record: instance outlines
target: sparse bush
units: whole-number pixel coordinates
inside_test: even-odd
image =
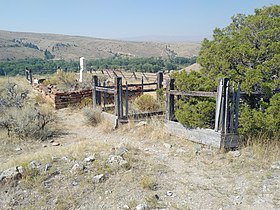
[[[87,97],[87,98],[82,99],[80,103],[80,107],[82,108],[92,105],[92,99]]]
[[[145,111],[154,111],[159,110],[160,106],[157,102],[151,95],[145,94],[143,95],[142,95],[136,98],[135,103],[136,106],[139,110],[144,112]]]
[[[44,81],[43,84],[47,85],[50,84],[57,85],[59,89],[63,91],[76,90],[78,87],[78,81],[76,77],[77,77],[75,73],[67,72],[62,71],[64,70],[57,70],[57,72],[53,74],[51,78]]]
[[[0,119],[0,127],[5,128],[7,131],[8,135],[14,135],[20,138],[20,139],[24,139],[29,138],[39,140],[44,140],[51,136],[55,133],[54,129],[49,125],[54,122],[55,118],[49,108],[43,107],[34,107],[27,105],[21,108],[15,108],[15,107],[7,109],[5,113]]]
[[[54,116],[52,112],[48,106],[43,107],[39,107],[34,105],[28,104],[27,99],[27,91],[23,91],[16,83],[7,83],[2,85],[0,89],[1,100],[0,101],[0,128],[5,129],[7,132],[8,136],[13,135],[22,139],[29,138],[39,140],[44,140],[53,135],[54,131],[51,125],[55,120]]]
[[[149,176],[145,175],[146,176],[142,176],[140,179],[140,184],[142,188],[147,189],[154,190],[156,186],[156,182]]]
[[[101,121],[101,110],[99,109],[94,109],[90,107],[86,107],[83,109],[83,113],[88,124],[94,126],[98,125]]]

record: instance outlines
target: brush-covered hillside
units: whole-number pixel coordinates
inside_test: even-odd
[[[75,59],[75,60],[82,56],[86,57],[87,59],[104,58],[120,55],[132,57],[160,57],[158,56],[167,57],[170,55],[175,55],[184,57],[188,57],[197,55],[201,44],[195,43],[167,43],[145,42],[120,41],[116,40],[101,39],[90,37],[62,35],[38,33],[14,32],[0,30],[0,60],[12,60],[30,58],[64,59],[66,60]]]

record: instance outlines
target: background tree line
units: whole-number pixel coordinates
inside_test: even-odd
[[[196,62],[196,57],[187,58],[185,57],[177,57],[170,59],[163,58],[159,57],[141,58],[136,58],[120,57],[116,57],[101,59],[90,60],[86,61],[88,70],[111,69],[123,69],[127,71],[155,72],[162,70],[175,70],[183,68],[192,64]],[[71,61],[61,60],[54,60],[34,58],[29,59],[8,61],[4,61],[0,62],[0,75],[23,75],[25,67],[27,67],[30,69],[45,69],[52,70],[54,73],[58,68],[65,69],[75,72],[79,70],[79,61],[69,60]]]

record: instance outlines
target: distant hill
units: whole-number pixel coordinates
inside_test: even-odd
[[[90,37],[52,34],[40,33],[14,32],[0,30],[0,60],[9,60],[31,58],[44,58],[46,57],[59,60],[60,59],[70,60],[71,59],[76,60],[83,56],[87,59],[104,58],[111,57],[115,55],[119,55],[135,57],[159,57],[157,56],[167,57],[171,54],[184,57],[188,57],[197,55],[200,47],[200,43],[167,43],[126,41],[102,39]]]

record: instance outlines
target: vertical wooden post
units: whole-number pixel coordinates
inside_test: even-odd
[[[163,87],[163,73],[164,72],[160,71],[158,72],[157,73],[157,89],[159,89]]]
[[[125,100],[125,115],[128,119],[128,83],[126,80],[126,85]]]
[[[27,75],[29,75],[29,71],[27,67],[26,66],[25,71],[26,80],[29,80],[29,76]]]
[[[105,91],[103,94],[104,99],[103,100],[103,107],[105,108],[103,108],[105,112],[106,108],[106,102],[107,104],[106,100],[107,102],[106,96],[107,98],[107,94]],[[106,85],[105,80],[103,83],[103,87],[107,86]]]
[[[235,102],[236,94],[234,84],[233,82],[232,87],[232,95],[230,103],[230,107],[229,120],[229,131],[230,133],[234,133],[234,126],[235,110]]]
[[[97,94],[96,87],[98,84],[98,78],[95,74],[93,77],[92,75],[92,96],[93,108],[96,108],[97,106]]]
[[[102,104],[102,99],[101,101],[102,96],[102,92],[98,91],[96,95],[97,95],[97,104],[101,106]],[[101,82],[98,81],[98,86],[100,87],[101,86]]]
[[[225,94],[224,101],[225,101],[224,106],[224,129],[223,129],[225,136],[228,132],[229,120],[228,114],[229,116],[229,79],[225,78],[224,80],[225,82],[224,86],[225,90]]]
[[[238,85],[236,95],[236,99],[235,97],[236,102],[234,103],[236,103],[235,108],[235,131],[237,134],[238,130],[238,126],[239,122],[238,123],[239,117],[239,110],[240,94],[240,83],[238,83]]]
[[[141,81],[141,85],[142,95],[144,92],[144,79],[142,75]]]
[[[122,118],[123,116],[122,99],[122,78],[120,77],[115,77],[115,92],[114,96],[115,102],[115,114],[118,118]]]
[[[170,90],[174,90],[174,84],[175,80],[173,79],[168,80],[170,79],[167,80],[166,97],[166,120],[171,121],[174,117],[174,95],[170,94]]]
[[[33,84],[32,71],[33,70],[29,69],[29,83],[32,85]]]
[[[123,96],[122,81],[122,77],[118,77],[120,78],[119,87],[119,99],[120,113],[120,119],[123,119]]]
[[[220,123],[222,103],[222,99],[223,83],[223,79],[221,78],[220,77],[219,82],[217,88],[216,106],[215,123],[215,131],[218,132],[220,128]]]

